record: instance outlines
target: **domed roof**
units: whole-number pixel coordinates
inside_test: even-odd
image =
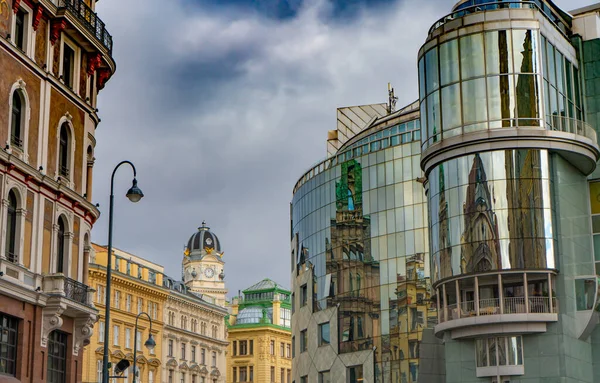
[[[247,324],[260,323],[263,316],[263,310],[264,310],[269,323],[272,323],[272,307],[266,309],[259,306],[251,306],[243,309],[237,314],[236,324]]]
[[[198,228],[198,231],[191,236],[188,242],[186,249],[186,255],[203,251],[210,253],[214,252],[221,253],[221,248],[220,243],[218,238],[215,234],[211,232],[209,226],[208,228],[203,220],[202,226]]]

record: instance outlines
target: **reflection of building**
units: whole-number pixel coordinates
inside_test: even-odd
[[[112,37],[94,11],[96,0],[45,1],[0,0],[0,200],[0,346],[0,380],[11,379],[22,382],[80,382],[82,377],[82,353],[90,338],[98,313],[92,301],[93,292],[88,283],[88,260],[90,249],[90,232],[100,214],[92,198],[92,173],[94,162],[95,130],[100,120],[96,110],[98,94],[116,69],[112,55]]]
[[[583,121],[582,81],[590,82],[588,71],[579,70],[599,65],[592,48],[600,43],[600,4],[576,11],[575,17],[557,8],[551,1],[515,2],[511,5],[473,0],[461,0],[453,7],[453,12],[436,23],[419,53],[420,106],[423,139],[422,168],[427,176],[433,285],[439,323],[435,327],[436,336],[444,339],[446,381],[474,382],[485,381],[510,382],[546,379],[594,382],[600,380],[599,314],[594,312],[598,284],[591,246],[592,240],[587,198],[587,178],[594,170],[600,155],[596,132]],[[555,350],[542,372],[536,368],[540,359],[548,355],[548,348]],[[600,92],[585,96],[595,104],[600,98]],[[452,356],[461,354],[459,366]]]
[[[290,292],[269,279],[265,279],[243,291],[243,296],[233,297],[228,325],[227,382],[291,382],[292,337],[290,332],[291,322],[291,307]]]
[[[359,381],[392,382],[417,382],[419,374],[420,346],[424,331],[436,321],[435,310],[431,310],[430,295],[424,192],[420,179],[417,111],[414,104],[391,114],[375,105],[338,109],[337,153],[308,172],[296,185],[292,207],[292,250],[294,319],[292,331],[294,338],[293,380],[299,382]],[[366,126],[365,114],[373,113],[374,121]],[[346,129],[353,117],[352,129]]]

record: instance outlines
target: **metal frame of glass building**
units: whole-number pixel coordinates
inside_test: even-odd
[[[291,213],[293,303],[292,326],[294,340],[293,377],[298,382],[318,382],[335,375],[335,381],[410,382],[539,382],[600,382],[600,183],[598,133],[600,126],[600,4],[566,13],[549,1],[498,1],[466,0],[456,4],[451,13],[433,24],[419,53],[419,101],[397,112],[381,111],[378,105],[338,109],[338,130],[329,133],[330,157],[305,173],[295,185]],[[327,324],[329,339],[324,343],[320,329]]]

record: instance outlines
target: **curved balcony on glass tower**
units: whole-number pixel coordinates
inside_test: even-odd
[[[437,335],[447,340],[476,339],[477,376],[523,375],[523,349],[536,337],[527,334],[547,333],[551,324],[565,332],[567,327],[579,328],[574,317],[575,280],[583,275],[595,275],[590,233],[587,177],[595,170],[600,154],[595,130],[586,122],[579,41],[572,31],[572,16],[562,11],[549,1],[491,1],[472,0],[459,2],[451,12],[433,25],[419,53],[419,81],[422,151],[421,165],[426,175],[430,232],[431,275],[437,298],[438,314]],[[510,351],[513,363],[503,363],[508,367],[499,373],[497,355],[502,354],[505,362]]]

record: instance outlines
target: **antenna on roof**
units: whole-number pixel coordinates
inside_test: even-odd
[[[395,110],[396,103],[398,99],[399,98],[394,95],[394,89],[388,81],[388,102],[387,109],[388,114],[392,114]]]

